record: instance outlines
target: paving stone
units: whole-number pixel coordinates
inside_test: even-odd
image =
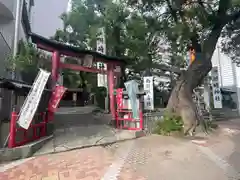
[[[106,170],[111,164],[113,162],[113,158],[112,154],[105,149],[101,147],[95,147],[91,148],[84,149],[71,151],[55,154],[51,154],[37,157],[22,164],[13,168],[9,169],[4,172],[0,174],[0,180],[11,180],[15,179],[22,180],[66,180],[89,179],[96,180],[101,178],[104,174]]]
[[[240,148],[239,135],[234,134],[230,136],[223,134],[220,136],[210,136],[202,146],[190,140],[159,136],[154,135],[145,137],[135,140],[112,144],[104,147],[95,147],[70,151],[54,154],[39,156],[7,170],[0,174],[0,180],[87,180],[171,180],[200,180],[204,179],[215,180],[226,180],[230,178],[225,174],[230,172],[232,167],[240,171]],[[212,160],[208,154],[202,152],[200,148],[206,148],[218,157],[223,159],[231,165],[224,169],[219,163]],[[110,176],[105,176],[110,170],[114,167]],[[103,177],[108,177],[108,179],[103,179]],[[235,180],[240,178],[235,177]]]

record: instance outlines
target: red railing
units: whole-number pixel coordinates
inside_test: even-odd
[[[127,107],[126,108],[123,104],[123,89],[117,89],[116,94],[117,107],[115,116],[116,120],[116,127],[119,129],[136,130],[142,130],[143,128],[143,116],[141,104],[140,100],[139,102],[139,118],[134,120],[132,110]]]
[[[25,145],[25,144],[39,139],[42,137],[46,136],[46,130],[47,126],[48,118],[46,115],[46,113],[41,113],[34,116],[37,117],[37,116],[41,118],[42,122],[35,124],[34,123],[34,119],[32,122],[30,126],[27,130],[18,126],[17,123],[18,115],[16,112],[12,112],[11,116],[10,127],[9,139],[8,144],[8,148],[13,148],[18,146]],[[21,132],[23,137],[19,136],[18,132]],[[16,139],[19,138],[21,139]]]
[[[141,110],[139,113],[139,119],[134,119],[132,116],[132,111],[126,110],[120,110],[118,109],[116,114],[117,128],[119,129],[136,130],[142,130],[143,128],[143,114]],[[123,115],[120,115],[121,114]],[[133,126],[135,127],[132,127]]]

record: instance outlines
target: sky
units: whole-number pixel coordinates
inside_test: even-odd
[[[48,37],[53,36],[58,28],[62,28],[62,23],[59,17],[63,12],[66,12],[68,3],[68,0],[35,0],[35,5],[32,10],[32,30],[35,34],[36,33],[45,37]]]

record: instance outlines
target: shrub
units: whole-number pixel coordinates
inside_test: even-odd
[[[177,133],[181,133],[183,129],[183,123],[181,117],[171,114],[165,114],[163,117],[163,119],[156,122],[156,125],[154,131],[155,134],[167,135],[171,135]]]

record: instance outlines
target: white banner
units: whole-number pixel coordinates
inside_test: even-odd
[[[28,129],[30,125],[36,111],[39,103],[45,86],[50,75],[50,73],[41,69],[40,70],[33,84],[32,88],[29,93],[23,105],[19,114],[18,124],[25,129]]]
[[[144,109],[149,110],[154,110],[154,101],[153,86],[153,78],[152,76],[150,77],[145,77],[143,78],[144,90],[145,91],[147,92],[145,96],[144,97]]]
[[[222,108],[222,96],[219,84],[218,73],[218,67],[213,67],[211,72],[212,84],[212,90],[213,96],[214,108]]]
[[[104,28],[100,28],[98,34],[99,32],[99,34],[96,47],[97,47],[97,52],[102,54],[106,54],[106,44],[105,33]],[[98,87],[103,86],[107,88],[107,75],[102,74],[98,74]],[[104,63],[102,63],[98,62],[97,65],[98,69],[102,68],[103,70],[107,70],[107,65]]]

